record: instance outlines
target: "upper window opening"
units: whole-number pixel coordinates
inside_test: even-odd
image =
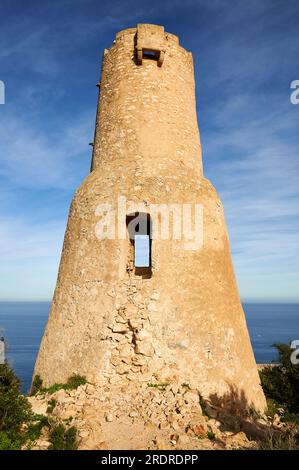
[[[157,60],[159,59],[160,51],[151,50],[147,49],[143,49],[143,58],[146,59]]]

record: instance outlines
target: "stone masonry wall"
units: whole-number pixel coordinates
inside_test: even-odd
[[[156,60],[143,58],[141,66],[134,61],[137,28],[133,28],[119,33],[113,46],[104,55],[95,137],[92,170],[75,194],[70,211],[57,283],[47,327],[41,345],[34,372],[42,377],[45,385],[65,381],[73,373],[85,375],[89,381],[104,385],[140,384],[149,382],[188,383],[205,397],[260,410],[265,409],[265,400],[261,387],[235,279],[222,205],[214,188],[202,175],[200,140],[196,116],[192,55],[180,46],[175,36],[159,31],[158,46],[166,50],[161,67]],[[137,203],[143,203],[146,211],[150,214],[150,204],[201,204],[203,208],[203,248],[196,251],[183,249],[182,240],[152,240],[152,276],[148,278],[137,274],[132,266],[132,248],[129,240],[108,239],[100,240],[96,234],[99,205],[107,203],[117,207],[119,195]]]

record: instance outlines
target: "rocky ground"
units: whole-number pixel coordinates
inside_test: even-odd
[[[197,391],[192,389],[187,385],[171,385],[145,384],[141,386],[132,385],[121,388],[114,386],[101,387],[86,383],[73,390],[67,391],[62,389],[52,394],[40,393],[29,398],[33,411],[38,414],[47,415],[53,423],[62,423],[66,426],[75,426],[78,432],[78,449],[160,449],[257,449],[259,438],[266,437],[270,430],[278,430],[282,425],[277,416],[270,422],[267,417],[229,416],[222,409],[218,409],[205,402],[202,409],[200,402],[203,404]],[[40,437],[34,445],[33,449],[47,449],[49,445],[48,427],[44,427]],[[55,403],[53,410],[49,409],[49,402]]]

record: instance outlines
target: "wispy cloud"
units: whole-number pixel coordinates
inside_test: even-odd
[[[23,119],[13,116],[0,120],[0,138],[3,158],[0,171],[0,175],[8,180],[18,187],[43,188],[72,188],[80,175],[82,176],[88,172],[88,163],[90,156],[90,150],[88,143],[92,134],[92,128],[91,119],[78,117],[64,125],[63,129],[47,130],[47,126],[42,130],[29,124]]]

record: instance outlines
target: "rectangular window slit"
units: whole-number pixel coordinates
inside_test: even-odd
[[[141,235],[135,234],[134,241],[134,263],[135,267],[139,268],[140,267],[150,267],[150,239],[149,235]]]

